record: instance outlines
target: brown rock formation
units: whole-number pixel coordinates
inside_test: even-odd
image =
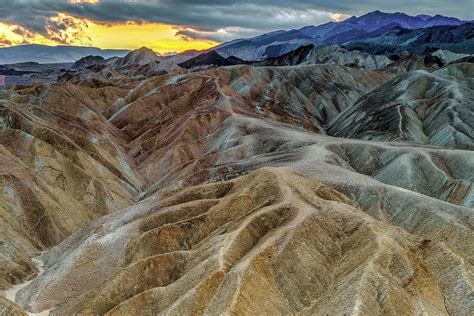
[[[0,276],[0,285],[4,289],[29,275],[35,270],[27,255],[57,244],[76,230],[98,217],[130,205],[143,184],[143,178],[135,171],[133,160],[129,159],[120,145],[123,141],[119,132],[104,119],[101,112],[105,106],[122,93],[122,89],[110,87],[98,88],[76,87],[72,85],[37,85],[25,89],[2,91],[2,97],[8,99],[0,104],[1,121],[0,136],[0,180],[2,192],[0,196],[0,213],[2,217],[0,235],[4,255],[9,259],[0,264],[1,269],[7,271]]]
[[[409,142],[366,141],[325,136],[325,125],[366,95],[377,95],[394,73],[330,65],[304,65],[288,67],[227,67],[186,74],[158,76],[136,83],[114,84],[102,81],[21,87],[0,93],[0,186],[1,246],[0,278],[3,289],[40,274],[30,258],[45,248],[50,249],[39,258],[45,263],[44,271],[18,292],[14,302],[23,309],[36,312],[52,309],[52,314],[137,314],[141,313],[208,314],[236,313],[251,314],[469,314],[472,291],[473,229],[474,155],[471,151],[442,149]],[[468,66],[463,65],[462,75],[469,77]]]

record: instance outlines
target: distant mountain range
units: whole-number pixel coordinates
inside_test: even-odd
[[[84,57],[92,55],[96,56],[100,56],[106,59],[113,57],[123,57],[130,51],[128,50],[102,49],[94,47],[70,46],[51,46],[31,44],[32,45],[24,45],[9,47],[4,47],[0,48],[0,64],[10,64],[24,62],[51,63],[67,63],[74,62]]]
[[[246,60],[262,60],[269,57],[277,57],[294,50],[301,46],[307,45],[324,46],[334,44],[343,44],[375,38],[385,39],[383,35],[394,29],[404,29],[408,30],[432,28],[440,35],[436,39],[447,41],[441,34],[446,26],[459,26],[472,21],[463,21],[456,18],[440,16],[441,15],[432,16],[424,15],[412,16],[402,13],[387,13],[375,11],[359,17],[352,17],[341,22],[331,22],[317,26],[307,26],[300,29],[285,31],[277,31],[250,38],[235,40],[221,44],[213,49],[224,57],[233,56]],[[418,31],[410,34],[424,36],[423,31]],[[465,30],[472,35],[472,29],[468,26]],[[446,45],[438,48],[447,48]],[[412,41],[417,40],[413,36]],[[396,43],[396,45],[404,43]]]
[[[308,26],[298,29],[276,31],[250,38],[232,40],[207,50],[201,51],[192,50],[171,56],[158,56],[152,52],[142,51],[148,57],[141,64],[147,64],[151,61],[162,62],[166,61],[166,68],[175,68],[179,65],[184,68],[192,68],[210,65],[219,66],[237,64],[242,64],[246,62],[263,62],[271,64],[285,62],[278,59],[273,61],[269,59],[291,54],[285,58],[293,59],[292,55],[298,48],[311,45],[317,47],[327,46],[336,44],[350,50],[356,50],[372,54],[390,54],[405,51],[417,54],[431,53],[440,49],[447,50],[457,53],[474,54],[474,23],[440,15],[432,16],[424,15],[412,16],[402,13],[387,13],[376,11],[358,17],[352,17],[341,22],[331,22],[317,26]],[[121,58],[127,55],[131,51],[123,50],[104,50],[93,47],[26,45],[12,47],[0,48],[0,64],[10,64],[22,62],[55,63],[71,63],[87,56],[94,56],[98,58],[109,59],[113,57]],[[129,57],[119,62],[128,62]],[[139,54],[133,58],[142,59]],[[81,62],[90,62],[89,59]]]

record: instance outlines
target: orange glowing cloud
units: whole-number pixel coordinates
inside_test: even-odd
[[[30,31],[21,26],[17,25],[0,22],[0,46],[10,46],[31,43],[49,45],[57,45],[58,43],[53,40],[51,40],[44,36]]]

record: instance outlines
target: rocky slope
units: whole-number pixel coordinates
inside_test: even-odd
[[[98,88],[76,87],[70,84],[59,86],[39,85],[2,91],[0,98],[0,147],[1,173],[0,180],[2,191],[0,199],[2,255],[5,259],[1,264],[0,287],[4,289],[31,275],[36,269],[27,255],[54,245],[95,218],[130,205],[144,182],[143,178],[133,170],[133,163],[124,152],[120,145],[123,141],[119,131],[106,123],[101,113],[111,101],[127,92],[123,89],[110,87]]]
[[[438,257],[442,243],[422,238],[367,215],[349,198],[327,186],[284,170],[264,168],[232,181],[196,187],[162,200],[148,200],[122,213],[114,215],[67,240],[47,257],[48,271],[32,284],[34,301],[33,307],[41,310],[63,303],[55,312],[61,314],[104,314],[115,315],[147,313],[202,314],[241,313],[245,314],[278,313],[325,314],[401,312],[439,314],[462,311],[459,299],[448,292],[449,286],[440,286],[437,281],[438,272],[450,267],[448,258]],[[23,293],[20,301],[27,305],[29,297]],[[467,229],[459,227],[454,230],[461,233]],[[99,276],[92,271],[101,271]]]
[[[160,59],[157,53],[146,47],[143,47],[138,49],[131,52],[122,58],[117,59],[114,63],[115,68],[127,68],[132,67],[141,66],[154,63],[159,63]]]
[[[439,50],[431,54],[424,54],[418,55],[405,51],[393,54],[382,55],[376,55],[363,52],[355,49],[349,50],[338,45],[331,45],[320,47],[316,47],[312,45],[301,46],[296,49],[277,57],[270,57],[260,61],[245,61],[232,56],[227,58],[222,57],[219,53],[213,51],[201,54],[182,63],[178,66],[188,69],[197,70],[221,66],[238,65],[246,64],[256,66],[273,66],[277,67],[304,64],[336,64],[340,65],[373,70],[387,70],[399,73],[416,70],[426,70],[433,71],[447,64],[463,58],[467,58],[471,55],[465,54],[458,54],[445,50]]]
[[[304,64],[336,64],[364,68],[374,70],[385,68],[394,62],[384,55],[371,55],[355,50],[350,51],[337,45],[332,45],[324,47],[312,49],[302,62]]]
[[[407,140],[419,143],[459,149],[474,150],[474,93],[472,83],[472,75],[474,71],[474,63],[456,63],[431,73],[424,71],[413,71],[397,77],[363,97],[355,104],[344,111],[330,122],[326,130],[329,135],[341,137],[350,137],[366,139],[393,140]]]
[[[220,54],[214,51],[210,51],[199,55],[194,57],[179,64],[179,66],[188,69],[202,69],[212,67],[225,66],[241,64],[245,64],[246,62],[238,58],[232,56],[227,58],[222,57]]]
[[[311,45],[302,46],[294,50],[280,56],[267,58],[262,61],[258,62],[254,62],[253,64],[259,66],[285,66],[296,65],[300,64],[305,60],[309,53],[313,50],[315,46],[311,44]]]
[[[299,30],[293,30],[285,31],[281,30],[261,35],[251,38],[234,40],[217,46],[212,49],[224,57],[234,56],[247,61],[259,61],[268,58],[280,56],[305,45],[314,44],[314,39],[310,36]]]
[[[436,55],[432,55],[428,54],[424,55],[418,55],[405,52],[400,53],[392,54],[387,57],[394,62],[387,65],[386,69],[400,73],[409,71],[422,70],[430,71],[431,72],[443,66],[449,62],[445,60],[447,59],[442,59]]]
[[[15,295],[14,302],[1,301],[11,312],[23,309],[32,312],[50,311],[54,314],[231,313],[334,314],[376,314],[389,313],[465,315],[471,312],[474,198],[474,151],[434,147],[391,137],[368,140],[329,137],[325,130],[368,99],[392,112],[393,104],[402,100],[426,117],[433,111],[440,113],[424,123],[435,130],[448,120],[449,124],[440,135],[449,136],[450,127],[473,129],[468,114],[472,112],[472,65],[457,62],[431,73],[413,72],[402,74],[334,65],[307,65],[276,67],[229,66],[185,74],[166,74],[138,82],[114,83],[100,81],[36,86],[2,92],[2,126],[5,169],[0,202],[1,217],[6,218],[1,242],[3,289],[31,278]],[[359,111],[353,128],[364,127],[358,117],[376,122],[378,113]],[[33,187],[17,185],[10,191],[7,183],[17,178],[33,182]],[[31,258],[48,248],[38,259],[45,264],[41,275]],[[24,196],[34,196],[44,208],[29,206]],[[42,231],[36,216],[51,224],[52,230]],[[456,133],[456,142],[434,143],[448,147],[460,147]],[[407,126],[407,135],[420,135],[418,129]],[[390,135],[393,118],[387,119],[386,135]],[[55,209],[45,202],[51,200],[58,205]]]
[[[433,53],[432,54],[432,55],[437,57],[445,64],[447,64],[461,59],[470,56],[467,54],[458,54],[451,52],[447,50],[439,50]]]
[[[344,43],[344,46],[350,49],[355,49],[374,54],[384,54],[396,52],[408,51],[412,53],[421,54],[430,53],[442,49],[457,53],[474,54],[474,23],[470,22],[465,24],[453,26],[437,26],[426,28],[412,30],[398,27],[377,36],[366,39],[358,40],[352,40]]]
[[[95,65],[104,63],[107,60],[100,56],[96,56],[90,55],[77,60],[71,67],[72,69],[76,69],[87,68]]]
[[[79,83],[85,80],[93,80],[97,79],[115,83],[123,83],[142,80],[148,77],[152,77],[166,73],[180,73],[183,69],[170,59],[164,59],[149,48],[142,47],[131,52],[122,58],[116,57],[104,59],[99,56],[87,56],[77,61],[72,65],[71,69],[63,71],[58,77],[58,81],[66,81]]]

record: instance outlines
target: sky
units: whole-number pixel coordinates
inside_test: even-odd
[[[411,15],[424,14],[439,14],[470,20],[474,19],[474,0],[397,0],[301,0],[297,1],[279,0],[213,0],[24,0],[0,0],[0,46],[10,46],[30,43],[52,45],[74,45],[107,48],[133,49],[145,46],[161,53],[179,52],[190,49],[205,49],[226,41],[238,38],[248,37],[279,29],[289,29],[341,20],[354,15],[358,16],[377,9],[386,12],[404,12]]]

